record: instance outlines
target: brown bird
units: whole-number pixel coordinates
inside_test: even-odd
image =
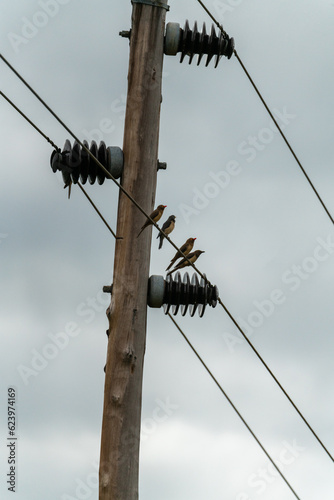
[[[170,234],[173,230],[175,226],[175,221],[176,217],[173,215],[171,215],[164,223],[161,229],[165,234],[166,235]],[[159,247],[159,249],[161,249],[163,242],[164,236],[160,231],[157,237],[158,238],[160,238]]]
[[[190,264],[186,258],[183,258],[175,268],[167,273],[167,276],[176,271],[180,269],[190,265]],[[198,250],[195,251],[187,255],[187,257],[190,261],[191,263],[195,263],[198,258],[204,251]]]
[[[159,205],[150,215],[150,217],[154,222],[158,222],[162,216],[163,213],[165,208],[166,208],[166,205]],[[138,238],[142,231],[147,227],[153,223],[148,219],[147,219],[145,223],[142,227],[137,237]]]
[[[193,248],[196,238],[188,238],[186,242],[180,247],[180,251],[177,251],[166,270],[167,271],[174,265],[175,261],[182,257],[183,257],[181,253],[180,252],[187,256]]]

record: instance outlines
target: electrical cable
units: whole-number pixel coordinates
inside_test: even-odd
[[[87,153],[98,166],[103,170],[107,177],[113,181],[117,186],[135,205],[158,229],[162,232],[153,220],[149,216],[123,187],[114,177],[102,164],[71,130],[45,102],[39,95],[18,72],[4,57],[1,53],[0,58],[14,73],[22,82],[35,96],[43,105],[66,130],[78,143]]]
[[[234,49],[235,56],[253,87],[264,106],[266,110],[276,126],[280,134],[287,146],[297,163],[322,206],[332,223],[334,224],[334,220],[327,207],[301,163],[296,154],[282,130],[270,109],[256,85],[254,81],[251,77],[236,50]],[[210,11],[201,0],[197,0],[203,8],[215,23],[222,33],[226,35],[225,31]]]
[[[55,149],[60,151],[60,150],[47,135],[43,133],[32,120],[30,120],[14,103],[1,91],[0,90],[0,94],[21,116],[25,118],[25,120],[37,130]]]
[[[222,393],[230,404],[241,420],[256,441],[260,447],[289,488],[296,498],[300,500],[299,496],[297,494],[276,464],[248,424],[238,410],[229,397],[213,374],[205,363],[204,361],[185,334],[178,324],[171,315],[172,314],[168,313],[169,318],[170,318],[183,337],[194,353],[203,366],[217,386]]]
[[[43,105],[65,129],[78,143],[89,155],[92,159],[104,172],[106,176],[114,182],[117,186],[140,211],[157,229],[182,256],[198,273],[202,278],[208,281],[205,277],[195,266],[189,259],[175,244],[160,228],[157,223],[153,220],[127,191],[102,164],[92,153],[76,136],[49,106],[45,102],[38,94],[26,81],[4,57],[1,53],[0,58],[14,73],[22,82],[35,96]]]
[[[1,58],[48,110],[87,152],[124,193],[137,207],[153,224],[162,233],[159,227],[145,212],[137,203],[103,166],[78,139],[71,131],[27,83],[0,53]],[[334,221],[327,208],[292,148],[260,93],[241,60],[235,49],[234,52],[237,59],[250,81],[285,142],[322,205],[333,224]],[[266,451],[258,439],[233,404],[218,382],[210,371],[185,335],[170,314],[168,314],[198,358],[215,382],[232,406],[265,453],[276,469],[294,494],[296,498],[299,498],[290,485]],[[314,435],[318,440],[333,461],[333,458],[326,449],[293,402],[249,340],[219,297],[219,302],[230,318],[240,331],[247,342],[251,347],[279,386],[285,395]],[[2,91],[0,94],[57,150],[59,149],[28,117],[17,108],[13,102],[8,99]],[[80,188],[115,238],[119,238],[115,234],[92,201],[80,183],[78,183]],[[215,19],[206,7],[201,0],[199,2],[223,33],[226,33],[221,26]],[[198,269],[184,256],[189,263],[202,277],[208,281]],[[176,250],[179,250],[166,234],[164,235]]]
[[[235,49],[234,53],[237,59],[248,78],[268,113],[271,118],[276,126],[280,134],[294,158],[304,175],[308,182],[321,204],[333,224],[334,224],[334,220],[328,209],[314,185],[309,176],[305,170],[296,154],[282,130],[278,123],[273,114],[266,103],[263,97],[240,58]]]
[[[301,418],[323,449],[327,454],[334,463],[334,459],[324,444],[308,422],[286,391],[272,371],[257,350],[244,332],[235,319],[218,296],[218,301],[225,311],[231,320],[238,329],[248,344],[261,362],[276,383]]]
[[[184,255],[174,242],[170,239],[150,217],[134,199],[106,169],[92,153],[81,142],[74,134],[40,97],[14,68],[8,63],[4,57],[0,54],[0,57],[29,89],[57,120],[86,151],[90,155],[93,160],[105,173],[122,191],[158,230],[169,242],[185,259],[193,268],[208,284],[212,286],[212,284],[204,274],[190,261],[188,257]],[[334,463],[334,459],[315,432],[300,411],[268,366],[255,348],[222,301],[219,296],[218,301],[238,329],[263,365],[271,376],[306,424],[330,458]],[[96,211],[97,210],[96,206],[91,202]],[[115,238],[119,238],[113,232],[112,232]],[[87,198],[89,199],[88,195],[86,194]],[[97,211],[100,216],[102,215]],[[83,190],[82,185],[81,188]]]
[[[334,220],[328,209],[301,163],[274,116],[270,109],[242,61],[236,50],[234,48],[234,53],[238,61],[261,101],[277,128],[280,134],[304,175],[331,221],[334,225]],[[280,388],[297,412],[332,461],[334,462],[334,458],[333,457],[297,407],[280,383],[263,359],[236,321],[219,297],[218,301],[245,339],[254,352]],[[197,0],[224,35],[226,35],[226,32],[211,12],[201,0]]]
[[[83,187],[79,181],[77,184],[84,194],[91,204],[102,220],[112,234],[116,240],[119,239],[123,239],[122,237],[118,237],[114,232],[105,219],[92,200],[89,196],[88,194]]]
[[[216,25],[221,32],[226,36],[227,34],[223,27],[217,20],[206,6],[201,0],[197,0],[212,20]]]
[[[33,122],[0,90],[0,95],[4,97],[5,99],[20,115],[25,118],[27,122],[33,126],[40,134],[44,138],[54,147],[56,151],[60,151],[60,148]],[[116,235],[101,213],[91,199],[88,194],[80,183],[79,181],[77,184],[91,204],[104,223],[115,239],[122,239],[121,237],[117,237]]]

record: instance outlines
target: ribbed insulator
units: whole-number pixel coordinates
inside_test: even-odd
[[[169,312],[171,307],[173,315],[176,315],[181,307],[181,313],[184,317],[189,307],[189,312],[192,318],[197,310],[200,317],[204,315],[205,309],[207,305],[215,308],[219,296],[219,292],[216,286],[209,285],[205,279],[201,278],[199,282],[196,272],[194,273],[190,282],[190,278],[187,272],[184,275],[182,280],[180,272],[177,272],[175,276],[169,275],[166,277],[163,304],[165,315]]]
[[[223,55],[230,59],[233,53],[235,45],[234,40],[226,34],[221,32],[217,36],[214,25],[212,25],[210,34],[207,34],[205,22],[201,32],[198,31],[197,22],[195,21],[193,29],[190,29],[188,19],[182,30],[177,23],[168,23],[166,30],[165,43],[164,52],[169,55],[174,55],[178,52],[181,52],[180,63],[184,60],[185,56],[189,55],[189,63],[190,65],[195,54],[198,54],[197,66],[200,64],[203,55],[207,55],[205,66],[207,66],[213,57],[216,56],[215,69]]]
[[[55,172],[59,169],[62,173],[63,179],[65,184],[69,184],[71,180],[75,185],[79,180],[82,184],[86,183],[88,178],[90,184],[94,184],[96,180],[102,185],[107,175],[91,157],[86,150],[81,147],[79,143],[75,141],[72,148],[70,140],[66,140],[62,152],[54,151],[51,156],[50,162],[52,170]],[[90,145],[84,139],[83,144],[99,161],[114,178],[119,178],[122,172],[123,164],[123,153],[121,149],[117,147],[107,147],[102,140],[99,145],[93,140]]]
[[[166,315],[172,307],[172,313],[176,316],[181,306],[181,313],[184,316],[189,308],[190,315],[193,317],[197,309],[200,317],[204,316],[204,312],[207,305],[215,308],[219,295],[217,287],[209,284],[203,277],[199,282],[196,272],[194,273],[191,280],[187,272],[184,275],[182,280],[180,272],[177,272],[175,276],[168,275],[165,280],[162,276],[151,276],[149,280],[148,299],[148,306],[157,308],[163,306]]]

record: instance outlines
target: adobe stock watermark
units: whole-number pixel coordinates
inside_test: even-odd
[[[0,246],[2,242],[2,241],[8,237],[8,233],[0,233]]]
[[[258,470],[250,475],[247,481],[247,485],[252,491],[251,496],[245,491],[241,492],[236,495],[235,500],[254,500],[254,494],[258,495],[262,495],[271,484],[275,482],[277,478],[281,478],[278,472],[270,461],[267,466],[259,468]],[[274,462],[282,473],[284,473],[287,467],[292,465],[306,449],[304,446],[300,446],[294,438],[291,443],[286,440],[282,442],[283,446],[278,457]]]
[[[243,0],[224,0],[226,1],[218,0],[214,0],[213,3],[213,7],[216,14],[219,19],[219,20],[223,21],[225,19],[225,15],[230,13],[234,11],[236,7],[239,7],[243,2]]]
[[[55,334],[51,332],[47,333],[48,338],[48,342],[38,349],[35,348],[31,350],[31,357],[28,365],[20,364],[17,366],[17,370],[24,384],[27,386],[31,377],[36,378],[40,373],[46,369],[50,362],[57,358],[62,351],[70,344],[71,340],[81,334],[82,330],[76,321],[70,321],[65,324],[63,330]],[[82,318],[86,326],[95,320],[96,316],[106,309],[110,302],[110,296],[104,293],[100,290],[95,297],[89,297],[78,305],[75,310],[77,317]]]
[[[288,298],[290,293],[299,290],[305,280],[306,281],[317,271],[322,264],[327,261],[334,252],[334,241],[329,234],[327,238],[317,237],[316,244],[311,255],[306,256],[300,263],[294,264],[284,271],[281,276],[281,283],[286,287],[282,288],[275,288],[265,297],[260,300],[253,300],[254,309],[244,318],[239,316],[235,318],[237,322],[249,339],[256,330],[262,326],[267,318],[271,317],[280,306],[285,303]],[[224,332],[223,337],[225,343],[228,349],[231,353],[235,352],[236,346],[243,344],[245,341],[239,332],[234,333]]]
[[[210,177],[210,181],[204,184],[201,188],[195,186],[192,190],[193,195],[191,204],[182,203],[177,206],[185,222],[189,224],[191,217],[200,213],[209,206],[211,200],[215,198],[230,185],[234,178],[238,176],[243,170],[239,161],[233,160],[227,163],[224,169],[217,172],[210,171],[208,175]],[[272,119],[267,127],[263,127],[254,135],[250,135],[244,140],[240,142],[237,148],[237,152],[240,157],[245,157],[245,161],[249,163],[253,162],[261,152],[262,152],[271,144],[275,137],[279,132]],[[275,109],[272,111],[282,130],[296,118],[296,115],[288,112],[285,105],[282,111]]]
[[[126,94],[121,94],[120,97],[113,100],[110,106],[110,110],[111,114],[102,118],[99,122],[98,127],[90,130],[85,128],[80,132],[90,141],[94,139],[97,143],[105,139],[105,135],[110,135],[116,130],[117,124],[124,123],[126,104]]]
[[[111,135],[116,130],[117,126],[121,124],[124,125],[125,115],[127,105],[133,109],[137,107],[143,98],[143,91],[153,89],[161,83],[155,81],[149,71],[146,71],[146,77],[143,85],[137,87],[135,92],[132,93],[132,102],[129,97],[129,100],[127,104],[127,97],[125,93],[123,93],[117,98],[112,101],[110,107],[110,114],[100,119],[96,127],[89,130],[85,128],[80,131],[85,136],[88,141],[95,140],[97,143],[101,141],[106,141],[106,135]],[[164,72],[163,77],[164,79],[168,77],[169,73]]]
[[[155,399],[156,406],[152,412],[151,417],[147,417],[142,420],[141,427],[141,441],[144,442],[155,432],[160,424],[165,422],[179,409],[179,405],[171,402],[169,397],[167,396],[163,402],[161,399]]]
[[[94,492],[98,489],[99,483],[99,479],[98,475],[99,471],[99,463],[95,461],[91,463],[93,471],[94,472],[90,472],[84,479],[78,478],[75,479],[75,491],[72,496],[72,494],[62,494],[61,500],[86,500],[90,498]]]
[[[22,23],[21,25],[20,34],[12,32],[8,32],[7,36],[12,47],[15,52],[18,53],[22,45],[24,46],[29,43],[29,41],[36,37],[40,30],[47,26],[50,20],[58,15],[61,6],[68,4],[71,0],[39,0],[38,3],[40,9],[35,12],[30,18],[26,17],[21,18]]]
[[[155,401],[156,405],[150,417],[148,417],[142,420],[140,438],[143,441],[147,440],[157,429],[159,425],[169,419],[179,407],[179,405],[172,403],[167,395],[164,400],[157,398]],[[92,462],[93,472],[90,472],[84,479],[76,478],[75,481],[74,492],[70,494],[66,493],[62,494],[61,500],[87,500],[95,493],[99,485],[99,464],[96,462]],[[124,437],[124,443],[134,443],[134,437],[137,433],[130,430],[127,436]],[[105,467],[101,467],[104,474],[109,475],[110,471],[110,462]],[[123,460],[119,457],[117,459],[118,464]],[[135,445],[137,448],[137,443]]]

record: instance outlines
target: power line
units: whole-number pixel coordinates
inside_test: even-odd
[[[25,118],[27,122],[34,127],[37,132],[44,138],[54,147],[56,151],[60,151],[60,148],[31,120],[5,95],[1,90],[0,95],[4,97],[9,104],[22,116]],[[86,197],[89,201],[93,207],[115,239],[122,239],[121,237],[117,237],[112,229],[103,216],[85,190],[82,185],[78,182],[77,184]]]
[[[217,20],[206,6],[201,0],[197,0],[205,11],[224,35],[227,35],[226,31],[223,28],[223,27]]]
[[[268,113],[271,118],[275,124],[279,132],[287,146],[297,163],[304,175],[315,194],[320,202],[331,221],[334,225],[334,220],[328,209],[325,204],[314,185],[309,176],[302,165],[295,152],[279,125],[273,114],[266,103],[263,97],[240,58],[235,49],[234,53],[237,59],[248,78],[260,99]]]
[[[2,59],[5,63],[14,73],[22,82],[34,95],[53,116],[89,155],[98,166],[103,170],[107,177],[113,181],[118,187],[135,205],[159,230],[161,232],[159,228],[149,216],[123,187],[92,153],[80,140],[72,131],[59,117],[46,103],[32,87],[28,83],[12,65],[6,60],[2,54],[0,54],[0,59]]]
[[[287,146],[310,185],[324,209],[333,224],[334,224],[334,220],[310,178],[301,163],[274,116],[252,78],[246,68],[236,50],[234,48],[234,53],[238,61],[253,87],[269,115],[273,121]],[[223,303],[219,296],[218,301],[242,335],[257,356],[260,361],[270,374],[276,383],[293,406],[299,415],[317,440],[329,457],[334,463],[334,459],[333,457],[312,428],[300,411],[261,356],[243,331],[227,308]],[[222,33],[226,35],[226,32],[211,12],[201,0],[197,0],[203,8],[215,23]]]
[[[98,165],[106,171],[101,163],[96,160],[96,159],[88,150],[74,135],[70,130],[45,103],[22,78],[9,64],[1,55],[1,57],[4,61],[16,74],[43,104],[53,115],[77,141],[90,155]],[[112,175],[108,171],[108,176],[113,180],[124,193],[137,207],[157,228],[161,232],[162,232],[160,228],[156,225],[139,205],[123,187],[116,181]],[[174,247],[179,250],[177,246],[168,238],[167,238]],[[295,494],[296,498],[299,498],[289,484],[287,483],[293,493]],[[195,266],[193,266],[196,271],[203,277],[202,273],[199,272]],[[284,477],[277,468],[277,470],[284,479]],[[257,439],[255,435],[252,433],[255,438]],[[192,262],[188,261],[190,264]],[[226,397],[228,396],[224,393]],[[231,404],[233,403],[229,400]],[[238,413],[240,417],[242,416]]]
[[[122,239],[122,237],[118,237],[111,228],[103,216],[87,193],[79,181],[77,184],[84,194],[95,210],[98,214],[102,220],[114,237],[116,239]]]
[[[217,386],[222,393],[230,404],[241,420],[256,441],[271,463],[297,499],[301,500],[283,474],[257,437],[243,417],[238,410],[222,387],[192,344],[178,324],[171,315],[172,314],[168,313],[169,318],[170,318],[185,340],[203,366]]]
[[[65,129],[89,155],[92,159],[104,172],[106,176],[114,182],[117,186],[139,210],[157,229],[169,242],[189,263],[198,273],[203,279],[207,279],[188,258],[160,228],[157,223],[153,220],[127,191],[123,187],[92,153],[78,138],[72,131],[45,102],[39,95],[26,81],[10,63],[0,53],[0,57],[5,63],[23,83],[35,96],[43,105]],[[46,139],[47,137],[39,129],[35,127]],[[25,118],[34,126],[26,116]],[[60,149],[56,145],[56,149]],[[18,108],[14,107],[18,110]]]
[[[233,316],[223,303],[219,296],[218,301],[225,311],[231,320],[238,329],[248,344],[261,362],[276,383],[286,397],[302,419],[324,450],[332,461],[334,462],[334,459],[324,444],[303,415],[291,398],[279,381],[267,364],[252,343],[237,322]]]
[[[59,149],[48,136],[41,131],[34,122],[27,117],[8,97],[1,91],[0,90],[0,94],[21,116],[25,118],[25,120],[43,136],[56,150],[60,150]]]
[[[80,141],[74,134],[51,109],[30,86],[23,78],[0,54],[0,56],[9,67],[32,92],[49,111],[63,126],[72,136],[87,152],[93,160],[105,173],[123,192],[158,230],[169,242],[185,259],[202,278],[210,285],[213,285],[202,272],[190,261],[188,257],[184,255],[174,242],[159,227],[133,198],[88,149]],[[219,296],[218,301],[247,342],[263,365],[281,390],[295,409],[330,458],[334,463],[334,459],[315,432],[300,411],[263,359],[241,328]],[[118,238],[106,222],[102,215],[84,190],[82,186],[79,185],[93,206],[115,238]],[[44,137],[48,139],[36,126],[35,127]]]
[[[297,163],[318,199],[329,218],[334,225],[334,220],[327,207],[301,163],[296,154],[282,130],[270,109],[249,73],[246,68],[240,57],[235,49],[234,48],[234,52],[235,56],[253,87],[264,106],[266,110],[276,126],[280,134],[284,141]],[[226,35],[225,31],[214,16],[201,0],[197,0],[203,8],[215,23],[222,33]]]
[[[140,211],[157,229],[182,256],[198,273],[202,278],[207,280],[206,278],[175,244],[160,228],[157,223],[153,220],[127,191],[123,187],[92,153],[77,137],[58,116],[45,102],[38,94],[15,69],[4,57],[1,53],[0,55],[0,59],[2,59],[5,63],[23,83],[35,96],[67,131],[87,153],[92,159],[104,172],[106,176],[114,182],[117,186]]]

